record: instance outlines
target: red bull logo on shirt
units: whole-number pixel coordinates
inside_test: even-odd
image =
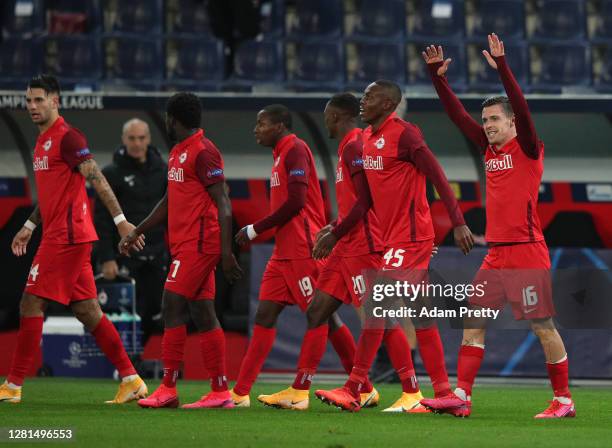
[[[48,157],[49,156],[45,156],[43,157],[36,157],[33,162],[33,170],[36,171],[45,170],[49,170]]]
[[[168,172],[168,180],[178,182],[184,182],[184,172],[183,168],[178,168],[172,167]]]
[[[367,155],[363,161],[363,165],[364,169],[369,170],[383,170],[384,168],[383,161],[383,157],[382,156],[378,156],[374,157]]]
[[[485,167],[486,171],[490,172],[501,171],[513,168],[513,166],[511,154],[506,154],[500,159],[491,159],[486,162]]]

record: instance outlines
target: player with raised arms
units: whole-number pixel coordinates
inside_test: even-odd
[[[539,139],[525,98],[506,61],[503,43],[496,34],[489,34],[488,39],[490,51],[483,50],[483,54],[490,66],[498,72],[507,95],[486,99],[482,105],[482,126],[472,118],[452,91],[445,76],[451,59],[445,60],[441,46],[430,46],[422,53],[434,85],[447,114],[458,127],[481,151],[485,158],[486,180],[486,239],[489,249],[474,282],[488,282],[483,298],[472,296],[470,306],[502,309],[508,300],[512,307],[515,318],[529,320],[532,329],[541,342],[554,395],[550,406],[534,418],[575,417],[575,408],[569,389],[567,352],[553,321],[554,307],[551,294],[549,253],[536,210],[543,171],[544,144]],[[487,318],[473,319],[464,322],[464,332],[458,360],[456,390],[446,397],[423,400],[425,406],[437,412],[463,417],[470,416],[472,387],[484,355]]]

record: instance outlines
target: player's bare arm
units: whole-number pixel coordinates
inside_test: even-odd
[[[22,227],[13,239],[11,246],[12,251],[15,256],[21,256],[26,254],[27,250],[27,245],[31,238],[34,229],[40,224],[42,220],[39,207],[37,205],[34,210]]]
[[[79,171],[95,190],[102,202],[112,216],[121,237],[123,237],[133,230],[135,226],[127,221],[124,216],[120,205],[106,178],[93,158],[89,159],[78,165]],[[144,235],[140,235],[138,240],[134,245],[139,250],[144,249]]]
[[[166,193],[149,214],[139,225],[121,239],[118,245],[118,252],[124,255],[129,255],[129,251],[133,248],[139,237],[153,228],[163,223],[167,222],[168,212],[168,195]]]
[[[232,213],[231,202],[228,196],[225,182],[219,182],[207,187],[207,191],[217,206],[219,223],[221,230],[221,236],[222,266],[225,277],[231,283],[241,278],[243,274],[243,272],[236,259],[232,251]]]
[[[498,71],[514,113],[517,138],[522,149],[528,157],[536,159],[540,156],[540,147],[534,123],[529,110],[528,105],[519,85],[511,71],[505,60],[505,49],[503,43],[495,33],[488,35],[489,51],[483,50],[482,52],[489,65],[494,69]]]

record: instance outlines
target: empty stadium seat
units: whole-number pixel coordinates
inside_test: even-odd
[[[246,85],[253,83],[275,83],[285,80],[285,62],[283,44],[281,41],[265,41],[248,40],[239,45],[235,52],[234,59],[234,70],[233,81]]]
[[[536,58],[540,60],[540,64],[541,69],[540,73],[531,72],[532,84],[533,91],[539,91],[555,93],[560,92],[564,86],[568,86],[587,85],[591,84],[590,50],[589,45],[581,43],[569,44],[558,43],[546,44],[530,44],[531,59],[533,60],[534,52]]]
[[[198,0],[179,0],[177,4],[177,14],[174,16],[172,24],[172,33],[183,33],[204,35],[211,34],[209,18],[205,2]]]
[[[594,51],[598,53],[600,66],[597,75],[594,80],[594,85],[597,91],[612,93],[612,43],[607,45],[595,48]]]
[[[359,13],[358,22],[352,33],[356,36],[379,38],[397,38],[405,36],[406,17],[404,0],[361,0],[359,3]]]
[[[378,42],[355,40],[349,40],[346,44],[346,54],[355,59],[355,69],[350,71],[347,67],[348,86],[352,89],[360,91],[364,90],[369,84],[377,79],[386,79],[394,81],[401,85],[405,84],[405,53],[404,44],[393,41],[383,42]]]
[[[437,43],[443,46],[444,58],[452,58],[452,62],[447,73],[448,80],[454,90],[459,91],[465,90],[467,74],[465,48],[463,44],[450,41],[438,41]],[[415,42],[409,41],[407,44],[407,83],[410,85],[421,85],[432,86],[431,79],[427,66],[422,57],[421,53],[430,42]]]
[[[13,36],[23,38],[27,38],[41,34],[45,27],[45,13],[43,0],[2,0],[2,10],[0,17],[2,21],[1,27],[3,36]]]
[[[586,37],[586,23],[585,2],[577,0],[537,0],[536,5],[536,23],[533,37],[538,38],[561,39],[576,39]]]
[[[40,72],[42,60],[41,42],[37,39],[22,39],[14,37],[4,39],[0,45],[0,88],[5,89],[14,89],[21,90],[25,89],[26,84],[29,79]]]
[[[296,21],[288,31],[289,35],[302,37],[337,37],[341,36],[343,27],[343,9],[342,0],[297,0],[296,7]]]
[[[612,0],[601,0],[600,4],[600,8],[597,15],[597,20],[594,32],[594,39],[603,39],[612,41]]]
[[[284,35],[285,29],[285,5],[284,0],[263,0],[260,7],[261,15],[261,22],[260,22],[262,34],[268,38],[281,36]]]
[[[100,31],[102,26],[102,9],[99,0],[48,0],[46,4],[48,19],[47,31],[52,34],[68,34],[91,33]]]
[[[220,90],[224,75],[224,68],[225,60],[223,43],[220,40],[182,37],[167,39],[167,55],[173,51],[176,55],[176,64],[172,67],[168,67],[167,77],[168,85],[188,87],[192,90]]]
[[[68,90],[75,87],[95,89],[102,76],[102,65],[99,39],[84,35],[64,35],[47,37],[44,44],[46,57],[45,71],[56,76],[61,80],[62,88]]]
[[[163,28],[162,0],[132,0],[128,1],[117,1],[116,16],[112,27],[113,31],[131,33],[142,33],[146,35],[161,33]]]
[[[163,63],[163,53],[159,39],[119,35],[106,38],[104,46],[107,57],[106,78],[127,84],[136,87],[148,88],[155,87],[162,77]]]
[[[344,72],[344,63],[343,46],[341,42],[325,41],[327,42],[315,41],[311,42],[305,41],[287,42],[288,49],[286,53],[289,53],[289,48],[292,46],[296,57],[295,71],[288,74],[288,79],[290,86],[299,90],[322,91],[337,91],[341,89],[345,79]]]
[[[471,68],[469,76],[469,90],[477,92],[499,92],[503,91],[503,86],[496,70],[492,69],[486,61],[481,52],[484,49],[488,48],[488,44],[486,40],[476,42],[474,41],[468,44],[468,66]],[[506,60],[514,75],[525,93],[528,89],[529,58],[527,45],[523,42],[504,41]]]
[[[503,38],[505,42],[511,39],[522,39],[525,35],[525,17],[524,2],[521,0],[480,0],[477,7],[474,19],[474,27],[471,34],[474,36],[485,37],[492,32],[494,32]]]
[[[433,39],[438,38],[449,39],[463,37],[465,33],[465,25],[464,2],[460,0],[415,0],[408,13],[409,20],[408,33],[409,37],[417,39]]]

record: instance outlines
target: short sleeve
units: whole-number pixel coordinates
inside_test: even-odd
[[[352,176],[358,172],[363,171],[363,142],[360,140],[355,140],[346,145],[342,153],[342,160],[349,172],[351,176]]]
[[[92,156],[85,137],[79,130],[72,128],[63,136],[60,146],[60,151],[62,159],[73,169],[85,161],[92,158]]]
[[[414,152],[419,149],[427,146],[422,133],[418,127],[413,125],[407,125],[401,134],[398,141],[398,150],[397,155],[398,159],[410,162],[412,162]]]
[[[202,184],[207,187],[225,180],[222,159],[219,151],[215,148],[210,148],[208,147],[196,156],[195,167],[196,173]]]
[[[298,144],[288,151],[285,160],[285,167],[287,174],[288,184],[296,182],[303,183],[308,185],[310,171],[309,156],[308,150],[302,144]]]

